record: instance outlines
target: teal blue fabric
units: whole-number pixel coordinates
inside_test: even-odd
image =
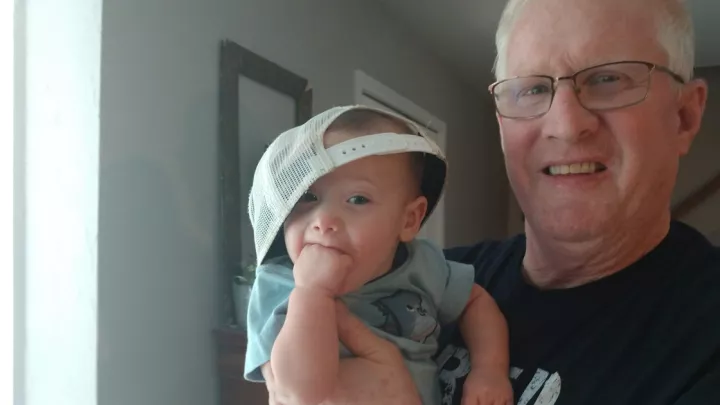
[[[358,290],[342,297],[348,308],[378,335],[394,343],[400,350],[425,404],[438,404],[440,400],[440,388],[437,376],[437,366],[432,358],[437,350],[437,341],[441,325],[456,321],[466,306],[474,280],[474,266],[444,260],[443,252],[429,241],[416,240],[407,244],[407,258],[404,263],[381,277],[370,282]],[[248,315],[248,342],[245,367],[245,378],[251,381],[264,381],[260,367],[270,360],[272,347],[284,322],[287,311],[288,298],[294,286],[291,262],[287,256],[268,261],[258,268],[250,300]],[[349,352],[343,347],[339,356],[350,356]]]

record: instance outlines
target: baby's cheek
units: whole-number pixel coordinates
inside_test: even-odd
[[[284,239],[287,252],[293,262],[296,261],[301,251],[303,243],[302,240],[302,234],[294,227],[287,227],[287,226],[283,228],[284,234]]]

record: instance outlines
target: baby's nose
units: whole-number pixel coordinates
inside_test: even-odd
[[[336,232],[340,229],[341,223],[339,216],[327,210],[320,210],[317,212],[313,221],[313,230],[314,230],[323,234],[325,233]]]

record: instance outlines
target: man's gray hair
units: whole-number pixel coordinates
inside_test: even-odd
[[[652,0],[653,5],[647,7],[648,12],[655,12],[655,22],[658,42],[667,52],[669,60],[667,67],[678,74],[687,81],[692,78],[694,66],[694,33],[692,20],[683,0]],[[522,9],[531,0],[509,0],[502,14],[496,34],[496,46],[497,54],[493,70],[497,79],[504,78],[506,66],[507,48],[511,32],[516,22],[522,13]]]

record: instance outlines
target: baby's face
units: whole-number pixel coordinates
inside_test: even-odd
[[[427,208],[426,198],[415,195],[409,154],[392,155],[372,156],[353,161],[340,167],[316,181],[296,205],[286,221],[284,228],[286,246],[291,259],[295,262],[304,247],[311,244],[317,244],[336,249],[351,257],[353,264],[348,276],[343,293],[355,290],[367,282],[387,272],[391,267],[396,248],[400,241],[409,241],[416,235]],[[333,137],[328,133],[326,139],[334,140],[333,144],[344,140],[341,136]]]

